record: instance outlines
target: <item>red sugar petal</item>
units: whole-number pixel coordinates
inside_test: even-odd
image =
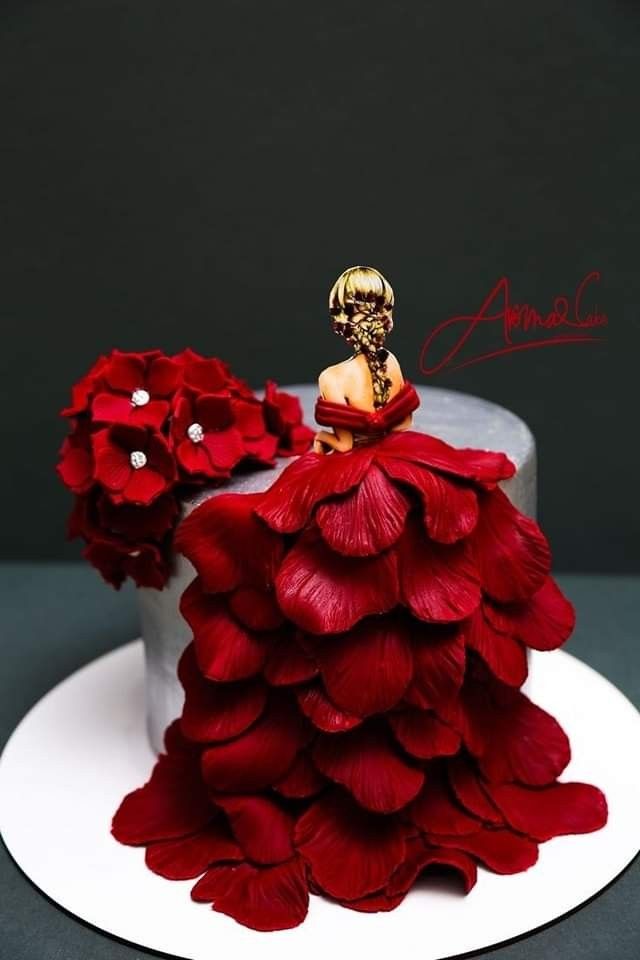
[[[208,595],[203,592],[200,580],[196,578],[183,594],[180,605],[181,613],[193,631],[196,658],[200,669],[208,679],[222,681],[234,681],[248,678],[262,669],[269,646],[269,635],[265,633],[254,633],[243,626],[229,613],[225,599],[221,597]]]
[[[411,804],[406,812],[410,820],[424,833],[454,835],[476,833],[480,825],[476,818],[470,816],[456,803],[439,767],[430,767],[425,784],[420,794]]]
[[[228,827],[221,817],[204,830],[196,834],[178,839],[153,843],[146,848],[145,859],[147,867],[155,873],[172,880],[181,880],[192,879],[201,875],[214,863],[221,861],[235,861],[243,859],[243,853],[231,835]]]
[[[186,752],[172,756],[161,755],[155,765],[149,780],[144,786],[128,794],[121,803],[112,821],[112,833],[121,843],[133,845],[145,844],[154,841],[182,837],[204,828],[216,814],[210,801],[198,767],[197,759]]]
[[[528,671],[526,652],[523,646],[519,641],[504,633],[498,632],[486,618],[482,609],[478,609],[464,624],[464,634],[467,645],[479,655],[498,679],[512,686],[520,687],[526,679]]]
[[[389,716],[389,724],[397,740],[406,751],[416,757],[423,759],[429,759],[441,756],[451,756],[456,754],[460,747],[461,739],[459,734],[449,726],[441,721],[432,711],[426,711],[407,707]]]
[[[345,712],[336,706],[326,695],[321,684],[316,683],[296,691],[296,695],[300,709],[318,729],[331,734],[348,731],[362,723],[362,718]]]
[[[533,649],[545,651],[555,649],[563,644],[571,634],[575,625],[575,610],[551,577],[547,577],[540,589],[525,603],[505,606],[487,604],[485,614],[498,630],[511,634]]]
[[[315,796],[326,785],[327,781],[316,769],[306,752],[301,751],[296,758],[291,768],[283,778],[274,784],[274,788],[282,795],[289,798],[305,798]]]
[[[372,460],[373,452],[365,446],[345,454],[325,456],[309,452],[289,465],[285,469],[264,495],[258,510],[259,515],[274,529],[282,533],[290,533],[301,529],[308,521],[316,504],[328,497],[345,493],[360,483]]]
[[[362,728],[342,735],[326,735],[319,737],[313,749],[313,760],[318,769],[326,776],[345,787],[363,807],[377,813],[390,813],[400,809],[416,797],[424,781],[424,772],[407,764],[380,730]]]
[[[480,516],[472,538],[483,587],[491,597],[501,602],[515,602],[529,599],[540,587],[549,573],[551,558],[549,546],[544,535],[535,521],[519,512],[499,488],[480,495]]]
[[[314,678],[318,672],[317,664],[312,660],[302,648],[294,636],[289,633],[284,633],[271,645],[264,669],[265,678],[270,685],[278,686],[303,683]]]
[[[314,883],[328,895],[343,900],[354,901],[381,889],[405,857],[404,829],[397,819],[368,813],[358,806],[346,796],[336,791],[322,796],[299,818],[295,832],[296,846],[310,868]]]
[[[127,481],[122,491],[122,496],[125,501],[143,506],[149,505],[161,494],[167,490],[167,484],[164,476],[149,467],[136,470],[131,470]]]
[[[292,857],[294,853],[292,842],[293,828],[293,818],[272,799],[262,796],[243,796],[217,795],[215,801],[227,814],[234,835],[247,858],[259,864],[272,864],[284,862]]]
[[[176,456],[179,464],[187,473],[197,475],[199,474],[205,477],[214,477],[218,472],[213,466],[206,448],[203,443],[194,443],[188,438],[180,442],[176,450]]]
[[[385,472],[395,479],[411,486],[421,497],[424,507],[424,520],[426,531],[431,539],[443,543],[451,544],[469,535],[475,527],[478,516],[478,505],[476,493],[470,486],[464,486],[437,473],[422,465],[398,459],[386,458],[382,463]]]
[[[114,351],[102,371],[102,375],[112,389],[130,393],[137,389],[145,386],[146,379],[145,362],[142,356],[118,351]]]
[[[486,784],[486,790],[514,829],[539,841],[544,841],[559,835],[588,833],[599,829],[607,823],[607,802],[601,791],[595,787],[584,783],[555,783],[545,787],[531,788],[515,784]]]
[[[259,679],[235,683],[215,683],[203,678],[196,662],[193,643],[185,649],[178,665],[178,676],[185,690],[185,702],[181,719],[182,731],[187,738],[202,742],[226,740],[236,736],[248,728],[261,714],[266,701],[266,685]]]
[[[388,456],[407,460],[463,478],[471,479],[483,484],[493,485],[501,480],[511,477],[515,472],[515,467],[503,453],[453,447],[436,437],[414,431],[403,431],[389,434],[381,443],[376,451],[377,462],[384,462]]]
[[[171,395],[177,389],[181,371],[180,364],[168,357],[162,355],[151,361],[146,379],[147,390],[154,396],[163,397]]]
[[[64,484],[76,493],[82,493],[87,491],[93,483],[93,458],[91,452],[83,447],[66,445],[63,449],[63,456],[57,467],[58,473]]]
[[[372,464],[357,487],[340,498],[327,501],[318,508],[316,520],[325,542],[336,552],[351,556],[368,556],[379,553],[393,544],[402,532],[410,504],[408,497],[388,479],[378,467]]]
[[[397,908],[404,899],[406,895],[405,893],[397,894],[391,897],[384,891],[360,899],[349,901],[339,901],[341,905],[349,909],[364,913],[387,912]]]
[[[480,603],[480,585],[474,558],[466,542],[449,545],[442,545],[428,540],[420,523],[414,517],[408,521],[405,531],[398,544],[399,570],[402,598],[417,618],[430,622],[442,623],[461,620],[470,615]]]
[[[255,930],[266,931],[289,929],[302,923],[308,911],[308,888],[303,865],[299,859],[292,859],[286,863],[260,867],[247,864],[217,866],[208,871],[193,888],[191,895],[194,900],[202,902],[213,902],[213,909],[231,917],[240,923]]]
[[[385,712],[398,703],[412,678],[413,660],[406,624],[396,616],[368,618],[359,622],[351,632],[335,637],[322,638],[315,644],[315,653],[329,697],[346,712],[359,716]]]
[[[554,718],[532,702],[519,691],[495,683],[491,687],[485,682],[465,685],[462,696],[469,727],[476,731],[482,745],[482,752],[478,759],[479,766],[487,779],[495,782],[514,781],[536,786],[552,783],[568,764],[571,754],[567,736]],[[468,743],[469,749],[476,749],[476,744]]]
[[[471,761],[463,757],[457,757],[448,762],[447,767],[449,782],[457,799],[470,813],[487,822],[497,825],[504,822],[502,816],[488,797],[473,766]]]
[[[264,630],[274,630],[282,624],[283,616],[277,605],[274,592],[248,586],[239,587],[229,595],[228,602],[230,609],[238,620],[251,630],[259,631]]]
[[[230,471],[240,462],[247,452],[241,435],[238,430],[233,427],[225,430],[205,431],[202,444],[206,451],[212,467],[216,470],[225,471]]]
[[[112,492],[118,492],[124,489],[132,472],[133,472],[128,454],[124,449],[109,442],[106,436],[107,431],[103,431],[93,436],[93,441],[95,460],[95,475],[97,480],[108,490]]]
[[[178,527],[174,540],[174,547],[192,562],[200,576],[204,587],[210,593],[226,592],[242,585],[269,588],[283,552],[282,541],[254,514],[254,509],[260,502],[262,494],[216,494],[195,509]]]
[[[126,423],[130,422],[133,409],[130,398],[121,394],[115,394],[104,392],[99,392],[94,397],[91,406],[91,416],[95,423]]]
[[[212,790],[227,792],[253,792],[270,786],[282,778],[290,768],[297,753],[308,739],[308,731],[297,710],[286,701],[278,700],[269,705],[260,719],[247,731],[234,740],[208,748],[203,752],[201,761],[204,779]]]
[[[538,860],[538,846],[527,838],[503,829],[482,829],[474,834],[452,837],[432,836],[431,840],[436,845],[455,848],[471,854],[496,873],[503,874],[512,874],[525,871]]]
[[[441,627],[421,624],[412,624],[412,643],[414,662],[414,672],[413,681],[407,695],[407,701],[422,709],[433,709],[446,720],[452,705],[456,701],[463,682],[465,667],[465,646],[463,636],[458,625]]]
[[[316,532],[311,531],[302,535],[286,556],[280,568],[276,581],[278,602],[285,615],[302,629],[314,634],[346,632],[359,620],[368,615],[386,612],[398,603],[398,585],[395,555],[391,550],[377,556],[361,558],[342,556],[331,551]]]

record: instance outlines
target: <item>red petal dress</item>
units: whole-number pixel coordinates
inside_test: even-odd
[[[393,431],[419,404],[409,383],[376,414],[319,399],[316,410],[318,423],[354,432],[351,452],[301,455],[263,494],[222,494],[205,502],[182,523],[175,542],[199,573],[183,596],[182,611],[194,634],[178,666],[186,700],[182,715],[166,732],[166,747],[146,784],[125,798],[113,820],[113,834],[124,843],[145,846],[148,868],[170,879],[197,879],[191,896],[257,930],[280,930],[303,922],[311,891],[359,911],[391,910],[401,902],[419,876],[433,866],[455,870],[466,892],[476,883],[477,864],[504,875],[528,869],[537,861],[539,843],[559,835],[597,830],[607,821],[606,799],[596,787],[558,780],[570,758],[569,740],[555,719],[530,701],[520,689],[527,677],[527,648],[550,650],[562,645],[574,628],[574,611],[550,576],[550,546],[535,521],[517,511],[498,485],[515,471],[505,454],[453,448],[437,438],[414,431]]]

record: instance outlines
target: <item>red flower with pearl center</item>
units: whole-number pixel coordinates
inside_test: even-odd
[[[246,454],[243,438],[234,421],[231,396],[206,394],[193,398],[183,395],[177,401],[171,429],[177,459],[180,467],[188,473],[212,478],[228,476],[232,470]]]
[[[92,435],[95,460],[95,477],[115,503],[128,503],[148,505],[171,487],[176,477],[175,463],[167,442],[162,435],[143,428],[118,424]]]
[[[122,423],[159,429],[167,418],[170,410],[169,398],[173,395],[179,383],[181,368],[179,363],[156,350],[145,354],[127,354],[115,352],[101,371],[101,377],[106,388],[96,394],[92,402],[91,409],[94,420],[105,423]]]

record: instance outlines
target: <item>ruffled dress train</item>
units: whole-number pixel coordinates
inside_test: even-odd
[[[420,876],[432,869],[455,870],[466,893],[475,885],[478,865],[508,875],[534,866],[539,844],[556,836],[597,830],[607,821],[606,799],[595,786],[558,780],[570,759],[570,743],[558,722],[521,692],[528,670],[527,649],[553,650],[570,637],[575,612],[550,575],[551,554],[540,526],[513,506],[498,484],[514,474],[513,464],[501,453],[455,448],[425,433],[392,431],[419,403],[409,384],[376,414],[319,400],[316,415],[320,423],[352,429],[358,442],[349,453],[305,454],[289,465],[264,494],[218,494],[199,507],[179,528],[175,546],[191,560],[198,575],[182,597],[182,611],[194,634],[177,670],[186,695],[182,715],[166,732],[166,746],[147,783],[124,799],[113,820],[113,834],[123,843],[145,846],[147,867],[167,879],[196,879],[191,896],[257,930],[284,929],[303,922],[312,892],[361,912],[396,908]]]

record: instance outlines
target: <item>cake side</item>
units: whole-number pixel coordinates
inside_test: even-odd
[[[516,467],[516,474],[501,486],[519,511],[531,516],[536,514],[537,479],[535,442],[529,427],[512,412],[498,405],[474,396],[434,387],[417,387],[422,404],[414,415],[414,429],[437,436],[456,447],[465,447],[506,452]],[[168,724],[181,713],[184,694],[176,676],[177,661],[192,636],[179,611],[180,596],[194,577],[193,567],[184,557],[175,557],[173,573],[163,591],[141,588],[137,591],[141,630],[145,648],[147,729],[152,747],[157,752],[161,751],[163,734]],[[183,514],[187,515],[201,502],[220,493],[237,492],[261,492],[270,486],[291,460],[282,458],[274,469],[262,469],[238,476],[222,487],[200,490],[191,498],[183,501]],[[282,388],[298,396],[303,406],[305,423],[314,423],[313,409],[317,395],[317,386],[297,384]]]

